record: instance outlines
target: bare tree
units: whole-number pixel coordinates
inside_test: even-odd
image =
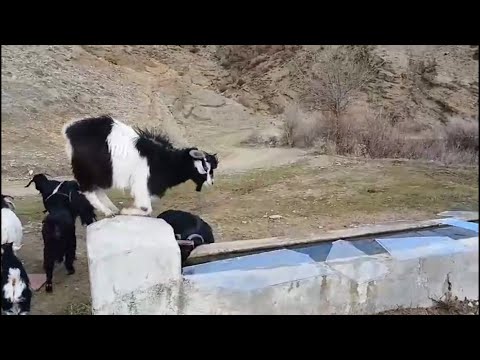
[[[316,53],[312,67],[310,95],[311,99],[320,110],[332,112],[337,117],[344,113],[346,109],[350,106],[364,86],[373,79],[376,73],[377,66],[373,64],[368,47],[364,46],[326,46],[323,50]]]
[[[382,64],[376,64],[370,50],[370,46],[356,46],[347,45],[343,46],[321,46],[316,50],[305,55],[304,64],[308,63],[307,67],[303,66],[303,71],[294,58],[292,61],[296,74],[302,77],[307,90],[302,97],[303,102],[309,105],[313,109],[329,113],[325,114],[329,120],[331,128],[330,132],[337,144],[340,134],[340,118],[349,107],[356,99],[361,90],[376,76],[377,71]]]

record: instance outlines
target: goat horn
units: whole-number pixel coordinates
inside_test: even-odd
[[[177,242],[179,245],[188,246],[192,246],[192,247],[194,246],[194,242],[191,240],[177,240]]]
[[[204,152],[200,150],[193,149],[189,151],[190,156],[196,159],[203,159],[205,157],[205,153]]]

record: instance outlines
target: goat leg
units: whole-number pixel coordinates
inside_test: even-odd
[[[70,240],[69,242],[68,240],[65,256],[65,267],[69,276],[75,273],[75,269],[73,265],[74,259],[75,261],[76,247],[76,238],[75,234],[72,234]]]
[[[46,275],[46,282],[45,286],[46,292],[52,293],[53,289],[53,284],[52,284],[54,265],[54,259],[48,252],[44,250],[44,261],[43,265]]]

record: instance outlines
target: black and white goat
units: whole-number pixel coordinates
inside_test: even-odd
[[[2,246],[5,244],[12,244],[14,252],[18,251],[22,246],[23,240],[23,230],[21,221],[15,213],[15,206],[13,202],[13,197],[6,195],[2,195],[1,225],[2,229],[2,237],[1,242]],[[3,247],[2,249],[2,255],[3,253]]]
[[[2,286],[2,314],[9,315],[27,315],[30,311],[32,292],[28,275],[22,263],[16,256],[14,252],[14,243],[2,243],[2,257],[1,261],[2,265],[1,275],[2,279],[1,288]]]
[[[93,207],[83,194],[80,191],[78,183],[72,180],[66,181],[61,181],[48,179],[44,174],[36,174],[25,187],[29,187],[33,183],[42,196],[45,212],[51,212],[52,205],[56,209],[62,206],[69,209],[74,219],[80,217],[82,225],[88,225],[97,220],[96,218]],[[61,195],[53,202],[49,201],[54,195]]]
[[[65,267],[69,275],[74,274],[75,270],[73,264],[75,259],[76,249],[75,218],[65,201],[65,197],[61,194],[57,192],[46,200],[46,205],[48,212],[42,223],[42,235],[44,243],[43,258],[43,265],[46,275],[46,284],[45,288],[47,292],[52,292],[53,288],[52,279],[55,262],[59,263],[64,262]]]
[[[160,218],[166,221],[172,227],[181,251],[182,268],[184,266],[185,262],[190,254],[195,248],[204,244],[212,243],[215,242],[212,229],[210,225],[197,215],[187,212],[179,210],[167,210],[158,215],[157,218]]]
[[[152,212],[151,199],[155,197],[159,198],[163,196],[167,189],[190,180],[196,184],[196,191],[201,191],[203,184],[212,185],[214,181],[214,171],[218,165],[217,155],[204,152],[195,147],[180,149],[175,149],[166,137],[147,130],[135,129],[109,116],[101,116],[79,120],[66,124],[63,129],[63,135],[66,140],[66,152],[72,167],[73,175],[80,185],[80,189],[93,206],[107,216],[118,214],[119,210],[106,195],[105,190],[112,189],[129,189],[134,200],[133,207],[122,209],[121,214],[132,215],[149,216]]]

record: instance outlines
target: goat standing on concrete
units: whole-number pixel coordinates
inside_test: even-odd
[[[21,222],[15,212],[14,213],[15,207],[12,196],[2,194],[2,210],[1,217],[2,237],[1,242],[2,246],[5,244],[13,244],[13,251],[16,252],[21,248],[23,240],[23,230]],[[2,252],[3,254],[3,247]]]
[[[52,203],[57,209],[62,203],[64,207],[69,209],[75,221],[78,216],[80,218],[82,225],[88,225],[96,221],[96,218],[93,207],[83,194],[80,191],[78,183],[75,181],[66,181],[50,180],[43,174],[36,174],[25,187],[29,187],[33,183],[42,196],[45,212],[50,211],[49,199],[56,194],[60,195],[64,198],[59,198],[54,202]]]
[[[130,189],[135,206],[122,209],[121,214],[148,216],[152,213],[151,198],[162,197],[167,189],[190,180],[196,184],[196,191],[200,192],[203,184],[211,185],[215,182],[213,174],[218,164],[218,156],[203,152],[194,147],[183,149],[175,149],[165,136],[146,130],[135,129],[108,116],[103,116],[75,121],[64,126],[63,133],[66,140],[66,149],[75,179],[78,181],[81,190],[92,205],[106,216],[111,216],[119,213],[118,209],[110,200],[104,192],[109,189]]]
[[[2,244],[2,284],[2,313],[8,315],[27,315],[30,311],[32,292],[28,275],[22,263],[16,256],[14,252],[14,246],[12,242],[8,243]]]
[[[191,213],[179,210],[167,210],[158,215],[157,218],[160,218],[166,221],[172,227],[181,251],[182,263],[182,267],[190,254],[195,248],[201,245],[215,242],[211,226],[200,217]]]

